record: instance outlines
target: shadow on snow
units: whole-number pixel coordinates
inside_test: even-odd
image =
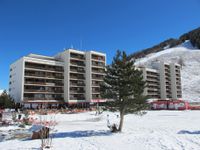
[[[91,130],[86,130],[84,131],[79,131],[65,132],[61,132],[53,134],[53,138],[66,138],[64,137],[75,138],[89,137],[96,136],[108,136],[112,134],[110,131],[101,130],[97,131]]]
[[[200,134],[200,131],[192,131],[182,130],[177,133],[179,134]]]

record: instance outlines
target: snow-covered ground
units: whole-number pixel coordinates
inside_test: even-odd
[[[186,41],[186,42],[176,47],[167,49],[164,50],[159,52],[150,54],[143,58],[137,60],[135,64],[140,65],[151,66],[152,61],[157,61],[174,62],[179,63],[181,59],[182,61],[183,59],[183,66],[181,70],[181,74],[182,88],[183,99],[188,101],[191,102],[200,102],[200,76],[199,78],[200,72],[200,50],[195,48],[191,45],[190,41]]]
[[[60,114],[56,115],[56,119],[58,122],[56,129],[55,137],[53,141],[53,149],[56,150],[125,150],[169,150],[196,150],[200,149],[200,126],[199,128],[200,120],[200,111],[148,111],[146,115],[142,116],[136,116],[131,114],[126,116],[124,124],[123,132],[115,134],[110,133],[107,127],[107,114],[109,114],[111,124],[113,120],[116,120],[116,115],[113,113],[105,112],[99,116],[95,116],[95,112],[91,112],[76,114]],[[39,150],[40,146],[40,140],[8,140],[10,141],[0,142],[0,150]],[[5,128],[0,127],[0,130],[5,130]]]

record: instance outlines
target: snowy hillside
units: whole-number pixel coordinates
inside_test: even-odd
[[[179,63],[181,60],[184,64],[181,71],[182,75],[181,77],[182,81],[183,99],[192,102],[200,102],[200,50],[193,47],[189,41],[187,41],[181,45],[178,46],[173,48],[166,49],[160,52],[154,53],[148,55],[144,58],[138,59],[136,62],[137,65],[141,65],[150,66],[151,62],[159,60],[161,61],[170,62],[174,62]]]

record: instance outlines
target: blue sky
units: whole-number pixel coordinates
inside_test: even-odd
[[[75,49],[90,50],[96,50],[107,54],[108,63],[110,63],[117,49],[124,50],[129,54],[142,49],[147,48],[171,37],[176,38],[181,34],[200,26],[200,0],[0,0],[0,74],[0,89],[8,89],[9,65],[22,56],[32,53],[47,55],[53,55],[65,48],[70,48],[72,45]]]

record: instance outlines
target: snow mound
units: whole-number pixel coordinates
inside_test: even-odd
[[[186,41],[180,45],[176,47],[167,49],[160,52],[150,54],[143,58],[139,59],[136,60],[136,65],[143,65],[149,67],[150,67],[152,62],[157,61],[163,61],[168,63],[170,62],[179,63],[181,59],[183,63],[183,65],[181,71],[182,87],[183,95],[183,99],[188,101],[191,102],[200,102],[200,77],[199,79],[200,71],[200,50],[196,48],[194,48],[190,42],[191,41]]]

